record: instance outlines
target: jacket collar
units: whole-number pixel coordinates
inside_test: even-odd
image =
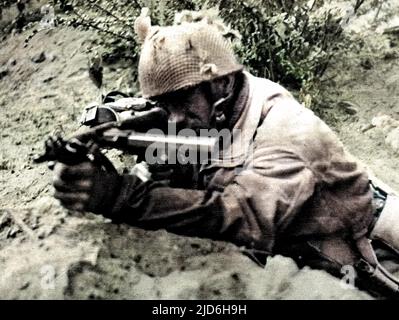
[[[216,167],[229,168],[242,166],[251,151],[253,139],[261,119],[262,111],[266,96],[265,88],[267,89],[264,82],[268,80],[255,77],[248,72],[244,72],[245,77],[249,87],[247,99],[242,103],[245,103],[242,113],[231,132],[233,136],[232,143],[226,149],[219,152],[218,156],[211,158],[210,163],[206,164],[201,167],[201,171]]]

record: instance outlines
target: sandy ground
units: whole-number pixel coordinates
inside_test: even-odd
[[[36,166],[32,162],[32,157],[43,149],[43,140],[50,134],[58,131],[68,135],[78,128],[78,119],[83,106],[98,98],[99,92],[88,78],[85,48],[95,35],[89,32],[63,29],[40,31],[25,47],[24,42],[30,30],[19,35],[13,35],[0,44],[0,260],[0,299],[96,299],[100,298],[167,299],[371,299],[367,294],[347,286],[324,272],[305,268],[300,271],[291,259],[278,256],[269,259],[266,269],[260,268],[231,244],[178,236],[162,230],[150,232],[124,225],[115,225],[98,216],[73,214],[63,209],[51,196],[51,174],[45,165]],[[331,122],[350,151],[373,170],[377,176],[399,190],[398,151],[386,138],[397,128],[395,120],[399,118],[399,70],[397,36],[389,39],[369,23],[367,36],[383,49],[374,49],[366,54],[355,51],[349,56],[338,59],[326,76],[331,78],[325,90],[333,102],[335,122]],[[125,83],[129,78],[127,71],[119,67],[108,67],[105,71],[107,89],[111,89],[115,83]],[[388,114],[391,120],[390,125],[371,125],[372,119],[381,114]],[[397,20],[390,17],[380,23],[388,27]],[[350,32],[357,32],[355,23]]]

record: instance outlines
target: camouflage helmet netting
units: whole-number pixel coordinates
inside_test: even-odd
[[[242,70],[242,66],[237,62],[230,43],[225,39],[217,28],[211,25],[204,23],[185,23],[181,25],[166,27],[157,27],[153,28],[145,40],[142,49],[138,67],[139,80],[143,96],[147,98],[156,96],[175,91],[184,88],[196,85],[204,81],[208,81],[237,71]]]

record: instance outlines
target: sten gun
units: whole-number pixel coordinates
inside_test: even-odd
[[[160,131],[167,125],[166,116],[166,112],[159,107],[155,107],[146,112],[144,117],[131,116],[122,120],[106,122],[94,126],[85,132],[78,134],[67,140],[59,136],[49,137],[45,142],[45,153],[33,159],[35,163],[50,162],[60,162],[69,165],[75,165],[86,161],[90,161],[110,172],[116,172],[114,165],[105,155],[101,149],[106,149],[115,148],[134,155],[138,155],[138,160],[148,160],[148,154],[152,155],[157,154],[157,161],[164,161],[160,164],[169,164],[170,155],[173,155],[173,161],[179,161],[179,159],[186,156],[187,152],[196,155],[197,159],[208,160],[219,140],[215,137],[168,135],[158,133],[144,132],[148,127],[148,123],[157,124],[156,128]],[[143,180],[148,180],[148,174],[145,174],[140,177]]]

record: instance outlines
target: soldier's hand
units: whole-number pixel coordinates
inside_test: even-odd
[[[119,187],[119,178],[118,174],[106,172],[90,162],[84,162],[77,165],[70,166],[61,163],[57,163],[54,168],[54,174],[53,183],[55,190],[54,197],[58,199],[64,207],[71,210],[82,211],[90,211],[96,213],[102,214],[111,209]]]

